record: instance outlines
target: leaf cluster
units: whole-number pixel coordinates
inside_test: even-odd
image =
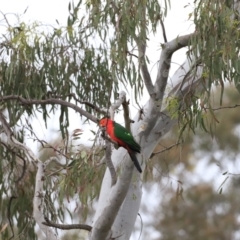
[[[200,59],[204,67],[203,75],[202,76],[205,81],[205,89],[209,95],[213,84],[222,86],[222,92],[224,88],[224,82],[228,81],[233,82],[239,90],[239,78],[240,68],[239,55],[240,43],[239,39],[240,35],[239,28],[240,23],[239,20],[239,14],[234,10],[234,6],[230,7],[225,0],[207,1],[201,0],[194,12],[194,22],[196,26],[196,34],[192,40],[192,50],[195,56]],[[222,96],[221,94],[220,103],[222,100]]]

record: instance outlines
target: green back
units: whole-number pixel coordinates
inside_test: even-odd
[[[129,148],[134,151],[140,153],[141,149],[140,145],[136,142],[131,133],[125,128],[119,124],[115,122],[114,123],[114,132],[115,136],[128,145]]]

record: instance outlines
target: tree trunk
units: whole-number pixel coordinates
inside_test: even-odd
[[[126,182],[117,190],[120,192],[124,192],[125,196],[126,196],[119,210],[117,208],[113,213],[116,217],[110,231],[106,226],[106,230],[105,235],[95,235],[94,229],[99,225],[97,223],[100,219],[103,220],[106,214],[106,210],[111,203],[110,201],[113,190],[117,186],[111,187],[111,177],[107,169],[103,180],[99,200],[98,205],[93,224],[93,234],[91,235],[91,239],[114,239],[125,240],[130,238],[138,214],[142,196],[142,178],[135,168],[134,168],[132,177],[130,182]],[[137,141],[139,141],[142,149],[141,154],[137,155],[138,159],[143,170],[144,171],[146,163],[150,156],[162,137],[171,130],[173,126],[177,123],[177,119],[173,119],[169,117],[166,108],[159,112],[154,111],[155,105],[151,98],[144,107],[144,113],[143,120],[138,121],[139,115],[135,116],[135,122],[132,126],[132,132]],[[184,78],[191,69],[188,59],[175,73],[172,78],[176,85],[172,88],[178,90],[170,92],[171,96],[181,96],[190,91],[195,91],[201,79],[201,68],[200,66],[193,76],[190,73],[191,77],[187,82]],[[117,150],[114,148],[112,155],[112,160],[115,168],[125,169],[119,173],[119,179],[124,182],[123,178],[125,174],[126,168],[131,171],[133,164],[125,149],[121,148]],[[149,127],[150,123],[155,125]]]

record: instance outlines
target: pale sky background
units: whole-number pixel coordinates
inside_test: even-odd
[[[0,0],[1,12],[6,13],[16,13],[23,17],[20,18],[27,23],[29,22],[38,21],[47,25],[50,24],[57,25],[56,20],[57,19],[61,25],[66,25],[67,21],[69,0]],[[194,29],[192,21],[188,21],[189,14],[193,11],[193,7],[193,0],[171,0],[171,11],[170,9],[165,24],[166,32],[168,40],[171,40],[179,35],[187,34],[193,32]],[[150,59],[152,66],[150,69],[153,80],[156,75],[157,64],[160,54],[160,43],[164,42],[160,31],[157,36],[151,36],[148,45],[147,53]],[[179,64],[172,64],[170,75],[171,76],[174,72],[185,59],[185,54],[186,49],[183,49],[174,54],[172,61]],[[197,170],[199,174],[205,170],[204,180],[208,181],[213,178],[213,175],[219,173],[219,169],[216,167],[215,169],[211,169],[211,174],[207,174],[205,165],[203,160]],[[45,129],[44,124],[40,121],[36,121],[36,128],[40,129],[39,132],[40,137],[45,138],[45,140],[50,140],[50,137]],[[76,128],[82,128],[80,118],[74,111],[70,111],[71,113],[76,119],[70,127],[72,130]],[[153,189],[151,198],[158,198],[160,193],[157,184]],[[146,102],[148,98],[146,91],[142,100],[142,105]],[[51,119],[52,125],[58,120],[59,116],[56,116]],[[89,139],[90,131],[86,130],[84,139]],[[149,195],[143,194],[143,201],[149,201]],[[132,240],[138,239],[140,233],[137,233],[132,236]],[[136,109],[132,108],[132,116],[136,114]],[[11,16],[11,23],[15,23],[15,18]],[[1,34],[4,30],[0,23],[0,32]],[[142,215],[143,221],[147,221],[146,216]],[[188,3],[192,3],[189,7],[184,8]],[[27,12],[23,14],[27,6],[28,8]],[[138,217],[137,222],[137,226],[140,222]],[[192,181],[200,181],[197,178]],[[151,208],[157,207],[152,204]],[[128,96],[131,100],[132,96]],[[222,182],[221,178],[218,182]],[[37,148],[35,152],[37,153]]]

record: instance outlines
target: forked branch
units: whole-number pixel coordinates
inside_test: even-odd
[[[162,50],[160,58],[159,63],[158,71],[156,81],[154,86],[156,94],[156,98],[157,106],[160,112],[161,108],[162,102],[164,95],[169,75],[169,72],[171,63],[171,59],[174,52],[184,47],[188,46],[189,43],[191,38],[193,37],[195,33],[191,33],[191,34],[180,36],[162,45]]]

